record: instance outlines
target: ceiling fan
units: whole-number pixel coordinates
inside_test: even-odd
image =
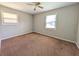
[[[35,12],[37,8],[43,9],[45,7],[41,6],[40,7],[41,3],[39,2],[30,2],[32,3],[27,3],[27,5],[31,5],[34,6],[34,10]]]

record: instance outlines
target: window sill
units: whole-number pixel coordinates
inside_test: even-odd
[[[48,30],[56,30],[56,28],[45,28]]]

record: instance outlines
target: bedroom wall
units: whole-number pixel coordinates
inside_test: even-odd
[[[77,37],[76,44],[79,49],[79,20],[78,22],[78,28]]]
[[[18,23],[13,25],[5,25],[1,23],[0,24],[1,24],[0,27],[0,32],[1,30],[0,35],[0,40],[6,39],[12,37],[25,34],[32,32],[32,15],[22,12],[9,8],[4,6],[0,5],[0,14],[1,12],[1,11],[10,12],[10,13],[14,13],[18,14]],[[1,22],[1,17],[0,20]]]
[[[77,37],[76,44],[79,49],[79,17],[78,18],[78,24],[77,33]],[[78,14],[79,15],[79,11]],[[79,8],[78,7],[78,9],[79,9]]]
[[[76,42],[77,30],[77,26],[78,22],[77,24],[79,14],[78,16],[78,14],[79,10],[78,12],[79,8],[78,10],[79,6],[79,4],[75,4],[77,5],[68,6],[61,8],[60,8],[46,12],[38,14],[37,13],[34,17],[34,32],[36,32],[46,35],[53,37],[59,38],[63,40],[72,42]],[[47,15],[51,15],[52,14],[56,14],[57,16],[56,26],[56,30],[54,29],[46,29],[45,26],[46,17]]]

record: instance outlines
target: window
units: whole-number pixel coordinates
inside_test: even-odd
[[[56,28],[56,15],[48,15],[50,16],[46,16],[46,28]]]
[[[4,12],[1,13],[2,17],[2,23],[5,24],[14,24],[18,23],[18,19],[16,18],[18,18],[17,15],[17,14],[10,13]]]

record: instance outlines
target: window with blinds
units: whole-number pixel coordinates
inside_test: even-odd
[[[16,14],[6,12],[2,12],[1,14],[2,18],[2,23],[5,24],[14,24],[18,23],[18,15]]]

